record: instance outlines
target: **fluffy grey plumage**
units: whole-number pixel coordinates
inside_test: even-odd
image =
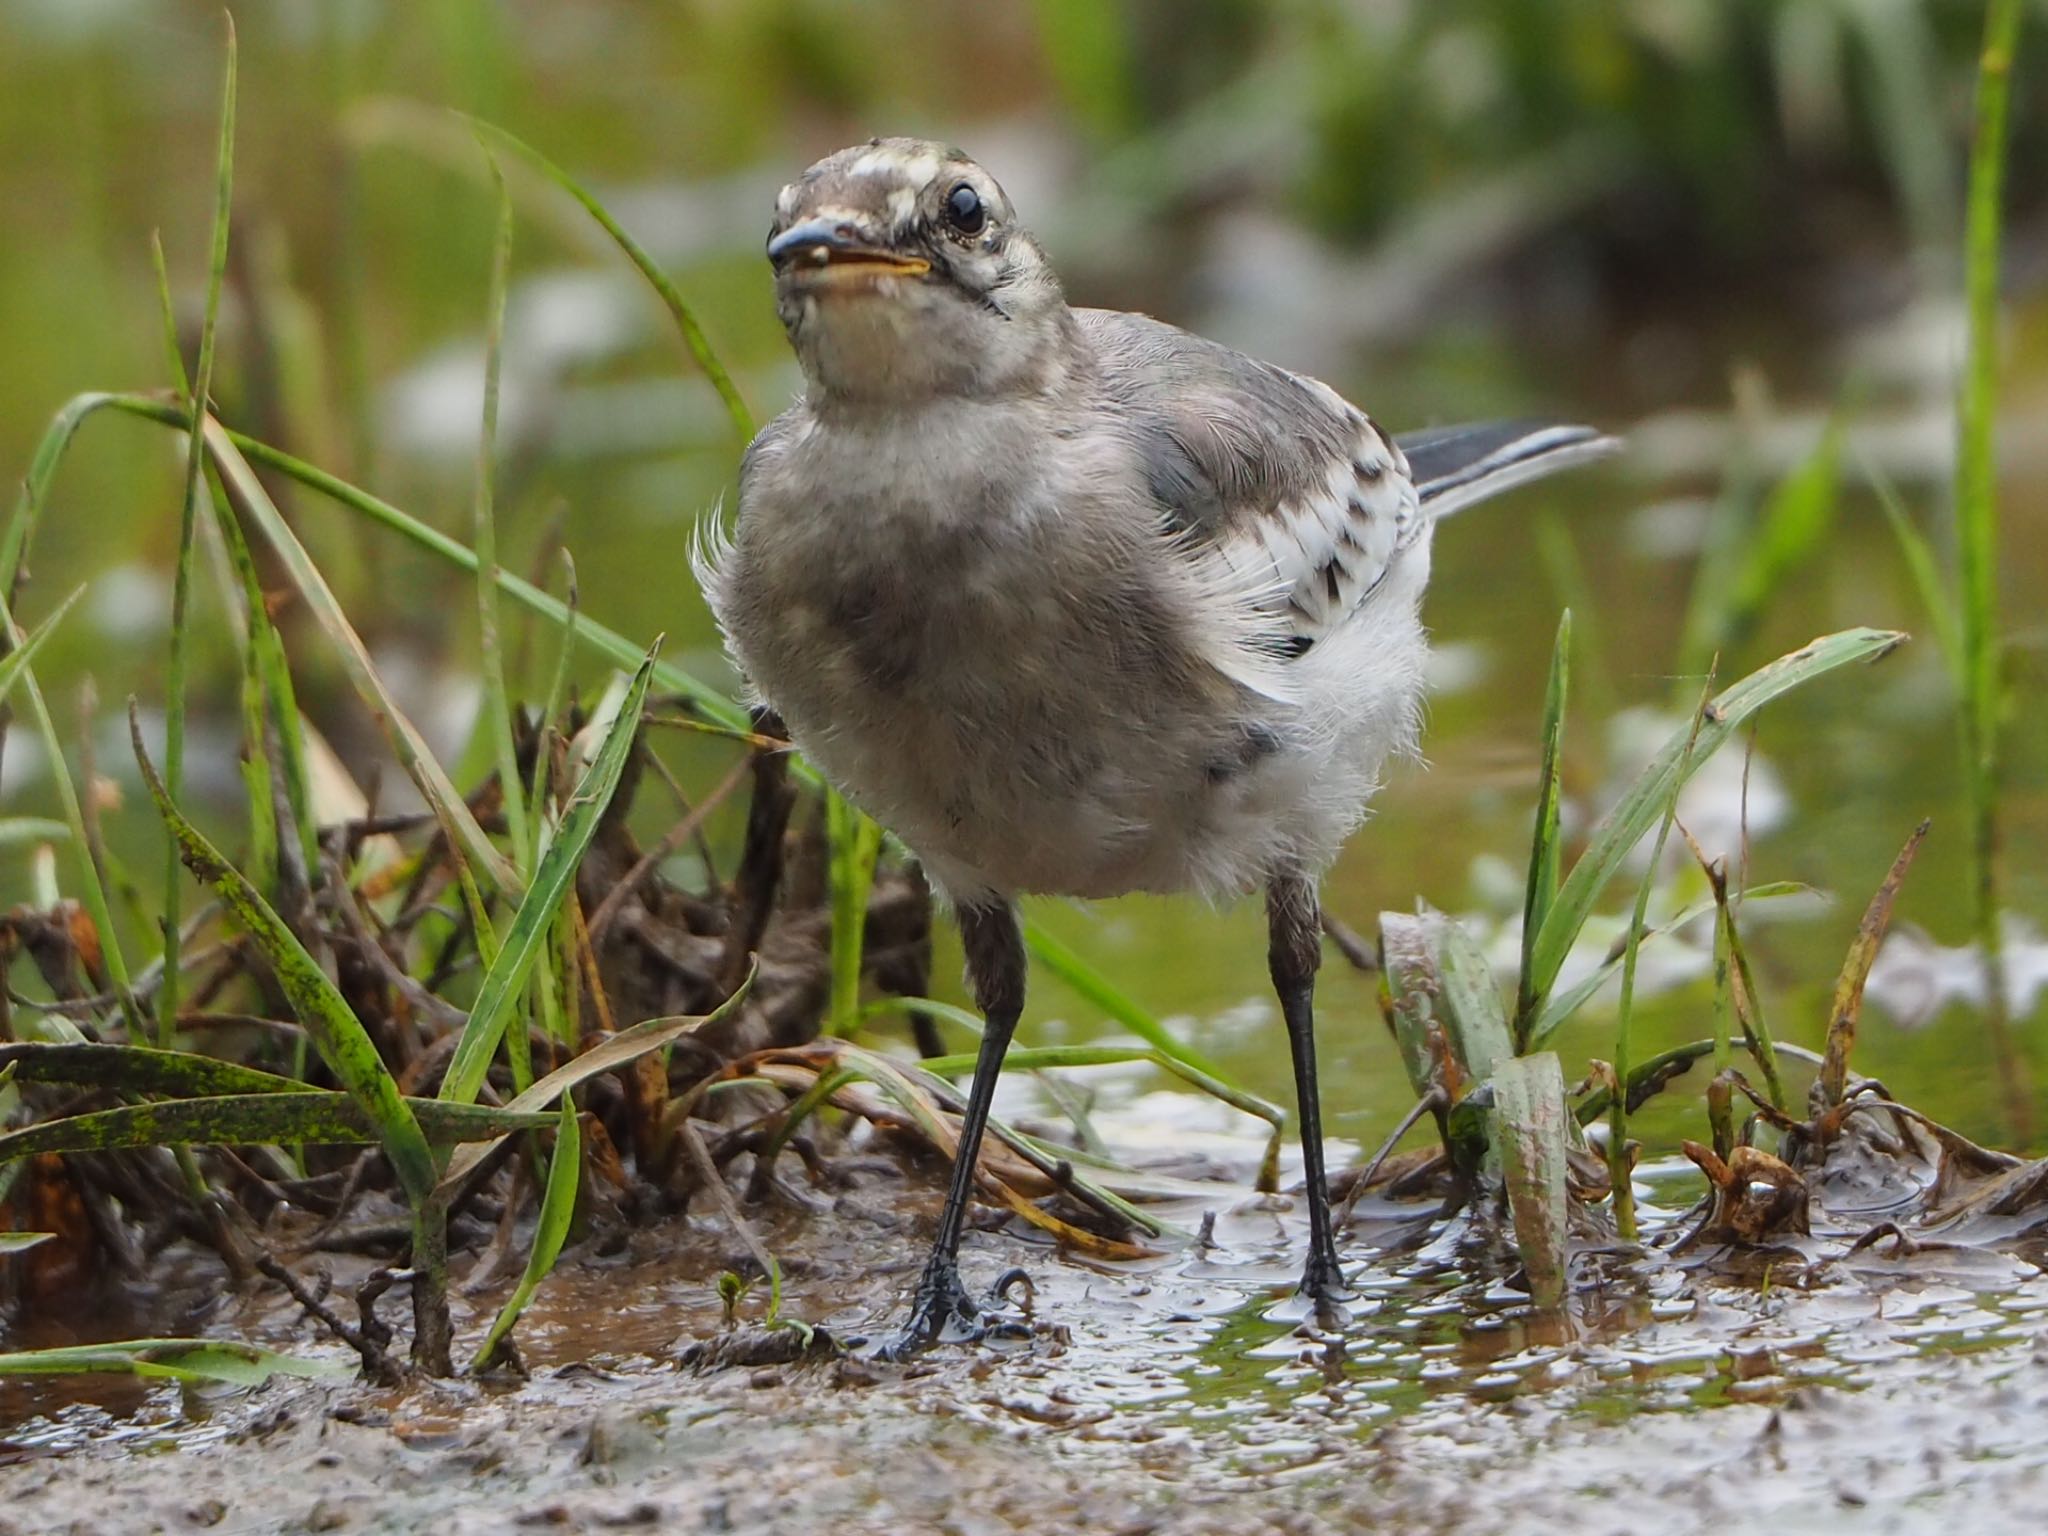
[[[1362,816],[1386,758],[1415,744],[1426,642],[1418,615],[1436,512],[1609,446],[1589,430],[1528,424],[1427,434],[1413,455],[1328,387],[1143,316],[1069,308],[1047,258],[989,174],[955,150],[894,138],[840,151],[782,191],[769,243],[780,313],[808,380],[808,393],[760,434],[743,463],[737,532],[702,549],[698,571],[739,666],[825,776],[903,838],[959,907],[983,915],[1025,891],[1101,897],[1139,889],[1235,894],[1264,884],[1273,898],[1276,973],[1293,1028],[1305,1030],[1315,915],[1312,883]]]

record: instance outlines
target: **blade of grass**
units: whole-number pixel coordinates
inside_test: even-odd
[[[1711,673],[1702,689],[1678,772],[1673,776],[1647,866],[1637,890],[1626,938],[1613,1065],[1616,1082],[1627,1084],[1631,1071],[1633,995],[1640,941],[1645,929],[1648,902],[1661,868],[1663,851],[1676,815],[1677,798],[1688,776],[1701,729],[1708,717],[1713,680]],[[1637,1230],[1627,1139],[1628,1105],[1626,1092],[1616,1093],[1610,1107],[1607,1156],[1617,1227],[1623,1241],[1635,1242]]]
[[[522,1277],[497,1313],[469,1368],[472,1374],[487,1369],[504,1340],[542,1282],[552,1270],[569,1233],[574,1212],[582,1159],[580,1130],[573,1099],[565,1093],[561,1103],[556,1141],[533,1240]]]
[[[30,844],[62,841],[70,837],[70,829],[61,821],[37,817],[8,817],[0,820],[0,849],[16,848]]]
[[[1544,1052],[1500,1062],[1493,1076],[1495,1102],[1490,1127],[1531,1299],[1540,1309],[1556,1310],[1565,1300],[1569,1244],[1567,1170],[1568,1139],[1572,1129],[1561,1066],[1555,1053]]]
[[[1538,1000],[1532,986],[1532,954],[1538,934],[1556,895],[1560,865],[1560,748],[1569,683],[1572,612],[1567,607],[1560,616],[1545,694],[1538,800],[1527,879],[1513,1045],[1518,1054],[1528,1052]]]
[[[303,1085],[290,1078],[205,1055],[145,1047],[83,1042],[59,1043],[23,1042],[0,1046],[0,1073],[11,1070],[17,1081],[50,1082],[191,1097],[298,1091]]]
[[[1746,1046],[1757,1061],[1765,1080],[1767,1095],[1772,1105],[1781,1112],[1787,1112],[1789,1104],[1778,1065],[1778,1048],[1765,1019],[1761,996],[1742,940],[1734,906],[1730,903],[1722,906],[1721,920],[1732,963],[1730,997],[1734,1015],[1744,1034]]]
[[[86,392],[72,398],[56,413],[36,447],[4,533],[0,538],[0,595],[11,606],[20,583],[24,561],[54,477],[81,424],[98,410],[124,397],[111,392]]]
[[[40,1155],[154,1146],[176,1148],[200,1145],[382,1145],[383,1130],[359,1102],[343,1090],[304,1090],[294,1086],[293,1091],[219,1095],[129,1105],[51,1120],[0,1135],[0,1161]],[[516,1131],[543,1129],[555,1123],[553,1115],[423,1099],[401,1100],[423,1136],[422,1145],[488,1141]]]
[[[1043,967],[1109,1018],[1160,1051],[1164,1055],[1221,1082],[1230,1082],[1229,1074],[1201,1053],[1174,1039],[1164,1026],[1094,967],[1036,922],[1028,919],[1023,924],[1027,948]]]
[[[1959,691],[1964,686],[1960,624],[1954,600],[1945,583],[1933,546],[1911,517],[1889,477],[1876,464],[1866,459],[1861,465],[1866,481],[1877,499],[1900,546],[1917,593],[1933,627],[1941,654]]]
[[[0,701],[5,701],[11,694],[17,683],[26,675],[34,657],[86,590],[83,585],[71,593],[29,634],[0,659]]]
[[[251,816],[268,826],[271,839],[282,842],[281,815],[271,799],[270,744],[274,738],[287,808],[298,840],[298,857],[308,872],[319,868],[318,819],[311,789],[309,762],[292,679],[282,640],[270,615],[257,571],[239,523],[224,494],[215,500],[215,525],[242,591],[245,688],[252,686],[256,697],[243,701],[249,752],[263,763],[263,772],[250,768]],[[259,785],[265,798],[260,808],[252,801]]]
[[[145,1017],[134,995],[131,978],[107,900],[105,884],[94,851],[94,841],[53,719],[29,659],[24,658],[13,673],[25,690],[54,781],[77,860],[83,903],[99,939],[102,963],[132,1038],[149,1038]],[[0,630],[4,630],[13,654],[19,654],[27,643],[4,592],[0,592]]]
[[[302,484],[342,506],[388,528],[461,571],[474,575],[479,566],[474,551],[393,505],[283,451],[215,423],[219,436],[239,453]],[[673,663],[658,662],[654,681],[662,692],[683,697],[714,723],[750,736],[750,716],[744,708]],[[63,425],[76,430],[68,416],[83,402],[85,412],[103,406],[182,430],[187,419],[179,407],[145,395],[112,394],[75,399],[46,433],[46,446]],[[500,591],[531,611],[566,629],[572,624],[570,606],[518,576],[501,570],[497,584]],[[584,614],[574,617],[574,631],[595,650],[617,664],[630,668],[642,661],[643,648]],[[799,760],[794,765],[813,786],[818,783],[814,770]]]
[[[314,1377],[343,1374],[354,1368],[348,1362],[303,1360],[237,1341],[186,1338],[133,1340],[0,1354],[0,1376],[99,1374],[127,1374],[141,1377],[255,1386],[275,1375]]]
[[[1675,735],[1644,770],[1596,829],[1588,847],[1564,881],[1530,955],[1531,990],[1539,1002],[1547,999],[1560,969],[1599,896],[1632,849],[1651,828],[1686,780],[1745,722],[1768,702],[1797,687],[1849,663],[1884,656],[1905,640],[1902,633],[1857,629],[1824,636],[1769,664],[1726,689],[1709,704],[1702,716]]]
[[[1999,735],[2003,707],[2002,664],[1997,605],[1999,538],[1994,432],[1999,393],[1998,356],[2002,231],[2011,77],[2023,11],[2020,0],[1989,0],[1978,74],[1968,188],[1964,257],[1968,325],[1962,389],[1958,407],[1954,494],[1958,548],[1960,657],[1964,682],[1960,734],[1970,820],[1970,911],[1987,976],[1987,1020],[2007,1094],[2009,1129],[2022,1141],[2031,1134],[2032,1096],[2009,1026],[2000,922],[1997,853],[1999,817]]]
[[[488,294],[483,409],[476,464],[473,517],[477,574],[476,589],[485,722],[494,750],[506,821],[518,867],[524,875],[531,872],[537,853],[529,833],[526,802],[517,762],[499,633],[494,479],[505,312],[513,234],[511,204],[496,157],[487,154],[495,194],[496,220]]]
[[[467,118],[478,133],[497,140],[568,193],[594,219],[643,276],[667,308],[691,354],[720,397],[741,442],[751,441],[756,429],[753,416],[727,370],[717,356],[694,313],[675,286],[639,243],[612,217],[599,200],[566,171],[506,130],[476,118]]]
[[[1713,651],[1729,649],[1745,641],[1772,596],[1824,546],[1838,506],[1845,420],[1839,413],[1830,418],[1813,450],[1771,490],[1755,523],[1738,543],[1739,557],[1702,634],[1693,641],[1706,650],[1690,649],[1679,658],[1680,672],[1695,671]]]
[[[1818,1082],[1822,1103],[1829,1109],[1843,1102],[1847,1089],[1849,1058],[1854,1045],[1865,983],[1890,923],[1892,909],[1905,877],[1932,822],[1924,819],[1905,843],[1867,907],[1838,979],[1830,1012],[1824,1063]]]
[[[654,651],[650,651],[634,674],[616,719],[578,784],[561,823],[539,863],[496,957],[485,976],[444,1078],[440,1098],[471,1103],[479,1091],[514,1010],[580,862],[614,792],[637,737],[642,709],[654,666]]]
[[[1626,934],[1596,968],[1574,986],[1551,995],[1531,1034],[1529,1050],[1541,1049],[1562,1026],[1616,974],[1626,956]],[[1718,903],[1711,897],[1693,903],[1660,925],[1646,928],[1639,936],[1642,942],[1677,932],[1696,920],[1716,913]],[[1766,901],[1794,896],[1816,897],[1814,889],[1799,882],[1779,881],[1752,886],[1741,894],[1743,902]]]
[[[674,1016],[646,1020],[610,1036],[539,1080],[507,1102],[507,1109],[534,1113],[545,1108],[559,1095],[603,1072],[618,1069],[690,1032],[714,1027],[742,1005],[754,981],[751,971],[740,987],[707,1016]],[[445,1196],[493,1147],[461,1148],[451,1157],[443,1177],[442,1191]]]
[[[403,715],[376,670],[365,647],[324,578],[229,435],[209,416],[203,426],[209,452],[233,500],[257,525],[282,562],[362,700],[373,713],[393,751],[456,846],[502,890],[514,894],[522,887],[516,871],[495,847],[413,725]]]
[[[1631,1108],[1637,1108],[1649,1097],[1701,1060],[1716,1054],[1717,1041],[1704,1038],[1662,1052],[1634,1068],[1629,1077],[1628,1090]],[[1574,1112],[1582,1125],[1589,1125],[1606,1113],[1612,1097],[1609,1085],[1602,1083],[1594,1089]],[[1785,1055],[1818,1067],[1822,1061],[1821,1054],[1788,1044],[1781,1048]]]
[[[538,747],[528,796],[538,816],[547,803],[549,766],[548,742],[560,726],[561,713],[566,700],[578,622],[579,588],[574,561],[567,548],[558,551],[565,571],[565,610],[555,662],[536,732]]]
[[[841,795],[828,791],[826,801],[829,858],[828,872],[831,901],[829,953],[831,983],[826,1032],[840,1036],[851,1035],[860,1023],[860,991],[867,909],[882,841],[882,828]]]
[[[189,645],[191,567],[202,496],[206,497],[205,472],[206,452],[201,432],[190,432],[188,442],[174,579],[168,666],[163,776],[168,796],[175,802],[183,794],[185,715]],[[190,419],[201,420],[208,409],[215,356],[216,329],[229,240],[237,70],[237,42],[232,16],[225,13],[226,49],[215,175],[215,201],[206,295],[197,361],[187,398]],[[157,1045],[168,1049],[174,1038],[179,1000],[182,886],[180,850],[175,835],[166,838],[161,926],[163,966],[157,997]]]
[[[958,1132],[937,1114],[933,1094],[948,1095],[956,1105],[961,1103],[953,1084],[921,1067],[907,1070],[880,1054],[857,1046],[841,1045],[839,1059],[882,1090],[911,1113],[925,1133],[950,1158],[958,1156]],[[1100,1207],[1113,1211],[1140,1230],[1156,1233],[1165,1229],[1159,1219],[1141,1211],[1068,1163],[1064,1175],[1058,1170],[1063,1159],[1047,1153],[993,1115],[988,1122],[989,1133],[1043,1173],[1063,1181]],[[991,1181],[1003,1204],[1028,1222],[1073,1243],[1083,1252],[1107,1258],[1143,1257],[1146,1251],[1136,1245],[1100,1237],[1056,1218],[998,1178]]]
[[[138,765],[158,810],[176,834],[186,866],[202,884],[210,887],[267,959],[279,985],[330,1069],[375,1126],[402,1188],[417,1211],[431,1198],[436,1180],[436,1163],[418,1122],[365,1029],[325,973],[255,888],[222,857],[171,801],[144,748],[136,709],[130,704],[131,737]]]

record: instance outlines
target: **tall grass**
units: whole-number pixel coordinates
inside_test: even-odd
[[[200,432],[188,433],[179,536],[175,562],[167,680],[164,775],[168,796],[175,802],[183,789],[191,572],[202,498],[208,497],[205,473],[206,455]],[[189,418],[198,423],[208,411],[214,367],[218,316],[229,244],[237,74],[237,41],[232,17],[224,14],[226,33],[224,77],[216,162],[215,192],[205,305],[196,362],[187,396]],[[168,838],[161,919],[163,968],[157,998],[157,1043],[168,1049],[176,1033],[180,975],[182,872],[177,838]]]
[[[1994,436],[1999,390],[1998,332],[2003,211],[2012,68],[2024,8],[2019,0],[1992,0],[1987,11],[1976,98],[1964,250],[1968,340],[1958,411],[1954,498],[1958,546],[1961,746],[1970,826],[1970,912],[1985,966],[1988,1023],[2008,1092],[2013,1131],[2024,1138],[2032,1132],[2032,1104],[2009,1022],[2000,924],[1999,860],[2000,736],[2004,697],[1997,586],[1999,525]]]

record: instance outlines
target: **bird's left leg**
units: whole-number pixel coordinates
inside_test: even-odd
[[[1335,1246],[1325,1166],[1317,1081],[1313,1013],[1314,982],[1321,955],[1321,921],[1314,882],[1304,875],[1276,875],[1268,882],[1269,966],[1289,1037],[1298,1105],[1309,1216],[1310,1246],[1300,1291],[1321,1310],[1329,1310],[1351,1294],[1345,1285]]]
[[[915,1292],[910,1318],[903,1333],[880,1350],[884,1358],[903,1358],[933,1343],[971,1340],[984,1334],[983,1309],[966,1291],[959,1273],[957,1257],[987,1116],[1004,1055],[1023,1008],[1026,978],[1026,958],[1014,907],[1007,902],[960,908],[959,921],[970,984],[985,1018],[984,1030],[958,1140],[951,1183],[931,1253]],[[1006,1289],[1012,1275],[1007,1273],[995,1286],[998,1293]]]

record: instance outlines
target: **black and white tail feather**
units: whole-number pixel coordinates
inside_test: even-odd
[[[1439,520],[1525,483],[1617,453],[1622,441],[1588,426],[1537,420],[1511,420],[1426,429],[1398,436],[1396,442],[1407,457],[1410,476],[1423,506]]]

